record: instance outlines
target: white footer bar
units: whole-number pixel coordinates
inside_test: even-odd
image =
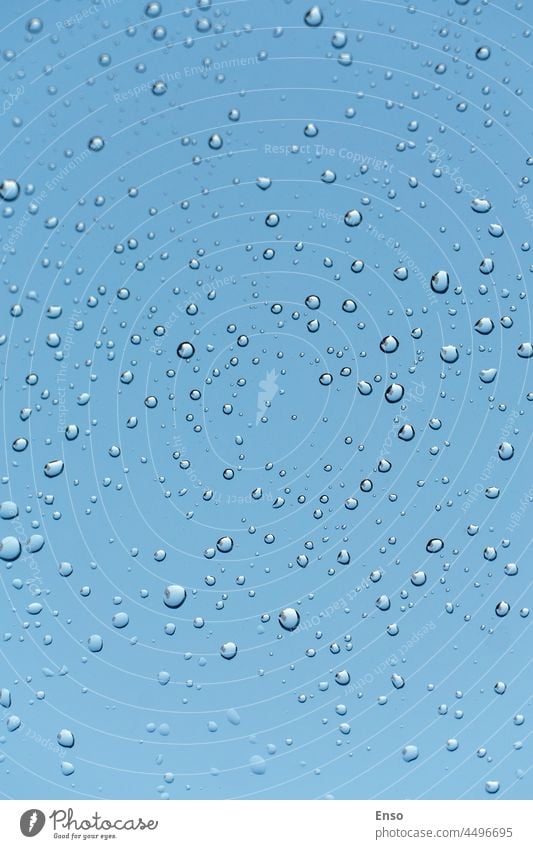
[[[24,801],[4,801],[0,803],[0,816],[2,824],[2,845],[6,847],[43,847],[75,844],[124,847],[166,846],[179,848],[185,844],[201,848],[221,845],[237,849],[269,849],[287,842],[308,849],[319,849],[340,843],[349,849],[408,847],[414,849],[467,847],[533,849],[530,802],[488,799],[484,801],[260,801]]]

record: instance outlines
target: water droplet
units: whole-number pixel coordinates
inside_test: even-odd
[[[177,349],[177,354],[180,358],[185,360],[189,359],[194,356],[195,350],[194,346],[189,342],[185,341],[181,342]]]
[[[113,615],[112,620],[112,624],[115,628],[120,629],[126,627],[129,623],[129,615],[125,612],[120,612]]]
[[[161,4],[158,0],[154,0],[154,2],[150,2],[146,5],[145,10],[145,14],[147,17],[154,18],[161,14]]]
[[[350,675],[346,668],[335,673],[335,679],[336,683],[342,686],[346,686],[350,681]]]
[[[398,437],[402,440],[407,442],[412,440],[415,436],[415,430],[411,424],[406,423],[399,429],[398,433]]]
[[[59,745],[65,748],[71,748],[74,746],[75,740],[73,733],[67,729],[63,729],[58,732],[57,737],[57,741]]]
[[[385,398],[387,402],[392,403],[398,403],[402,398],[404,394],[404,388],[401,384],[393,383],[386,389],[385,394]]]
[[[315,295],[308,295],[305,299],[305,304],[309,309],[314,310],[319,309],[321,302],[319,297]]]
[[[210,148],[214,150],[218,150],[223,147],[223,142],[222,137],[217,133],[213,133],[209,139],[208,143]]]
[[[266,770],[266,762],[261,756],[257,755],[252,755],[249,762],[251,772],[255,775],[261,775],[265,774]]]
[[[229,722],[234,726],[240,725],[241,719],[238,712],[233,708],[229,708],[226,712],[226,716]]]
[[[422,570],[415,570],[411,576],[411,583],[415,586],[421,586],[425,584],[427,579],[426,573]]]
[[[323,21],[323,15],[321,10],[318,5],[314,5],[306,12],[304,17],[304,21],[308,26],[313,27],[318,27]]]
[[[533,357],[533,344],[530,342],[522,342],[518,347],[517,352],[518,356],[522,358],[529,358]]]
[[[17,181],[12,179],[4,179],[0,184],[0,198],[7,202],[11,202],[17,199],[20,193],[20,187]]]
[[[175,585],[169,585],[165,588],[163,601],[166,606],[173,609],[179,608],[183,604],[186,599],[187,594],[185,589],[180,585],[173,584]]]
[[[94,136],[88,141],[88,146],[91,151],[98,152],[102,150],[105,146],[105,142],[103,138],[99,136]]]
[[[6,718],[6,724],[8,732],[13,732],[17,730],[21,725],[21,720],[17,715],[11,715]]]
[[[497,374],[497,369],[493,368],[486,369],[482,369],[479,373],[479,377],[482,382],[487,384],[493,382]]]
[[[405,281],[408,277],[408,270],[405,266],[401,266],[394,269],[393,273],[396,278],[401,281]]]
[[[486,335],[491,333],[494,328],[494,323],[491,318],[487,317],[482,317],[476,322],[474,326],[476,331],[481,334]]]
[[[357,209],[353,209],[346,212],[344,216],[344,222],[347,226],[351,227],[355,227],[359,225],[362,221],[362,215]]]
[[[480,46],[476,51],[476,58],[482,61],[486,60],[490,57],[491,53],[489,46]]]
[[[10,708],[11,704],[11,694],[8,688],[0,688],[0,705],[5,708]]]
[[[300,614],[293,608],[285,608],[281,610],[278,619],[279,623],[286,631],[294,631],[298,627],[300,620]]]
[[[236,656],[237,652],[237,645],[233,642],[227,642],[222,644],[220,648],[220,653],[223,658],[230,660]]]
[[[399,346],[399,341],[395,336],[389,335],[383,338],[380,343],[380,349],[385,353],[392,353],[396,351]]]
[[[332,46],[338,49],[342,49],[346,45],[347,41],[347,37],[345,33],[341,31],[337,31],[332,34],[331,38],[331,42]]]
[[[75,771],[75,768],[72,763],[71,763],[67,761],[62,761],[61,764],[61,771],[64,776],[68,776],[72,775]]]
[[[372,386],[369,382],[364,380],[360,380],[357,385],[359,393],[365,395],[370,395],[373,390]]]
[[[14,501],[5,501],[0,504],[0,518],[7,520],[15,518],[18,516],[18,508]]]
[[[91,652],[96,653],[100,652],[103,647],[103,640],[101,636],[97,634],[92,634],[88,639],[88,647]]]
[[[503,460],[508,460],[512,458],[514,454],[514,448],[511,443],[505,441],[500,444],[498,451],[499,458]]]
[[[474,211],[478,213],[485,213],[489,212],[491,208],[491,204],[489,200],[484,198],[474,198],[471,203],[471,206]]]
[[[233,539],[228,536],[224,536],[219,539],[216,544],[218,551],[224,553],[230,552],[233,548]]]
[[[440,351],[440,357],[444,362],[449,363],[453,363],[457,361],[459,357],[459,352],[455,345],[448,345],[442,347]]]
[[[402,757],[405,762],[409,762],[413,761],[417,759],[419,755],[419,751],[416,745],[408,744],[402,748]]]
[[[433,274],[431,278],[430,284],[431,288],[435,293],[442,294],[448,291],[449,285],[449,274],[445,271],[441,270]]]
[[[15,536],[7,536],[0,540],[0,559],[9,562],[16,560],[21,555],[21,543]]]
[[[68,441],[73,441],[78,437],[79,433],[79,427],[74,424],[69,424],[65,429],[65,436]]]
[[[52,478],[59,476],[63,472],[64,468],[64,462],[61,460],[54,460],[45,464],[44,468],[44,472],[47,477]]]

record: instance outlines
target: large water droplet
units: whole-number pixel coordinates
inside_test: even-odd
[[[21,543],[15,536],[7,536],[0,540],[0,559],[8,562],[16,560],[21,555]]]
[[[533,357],[533,344],[530,342],[522,342],[518,347],[517,352],[518,356],[522,358],[529,358]]]
[[[233,659],[236,655],[238,650],[237,645],[233,642],[227,642],[222,644],[220,648],[220,653],[223,658],[229,660]]]
[[[8,732],[13,732],[17,730],[21,725],[21,719],[15,715],[11,715],[6,718],[6,724]]]
[[[402,750],[402,757],[405,762],[409,762],[413,761],[417,759],[419,755],[419,751],[416,745],[409,744],[404,746]]]
[[[511,443],[505,441],[500,444],[498,451],[499,458],[503,460],[508,460],[512,458],[514,454],[514,449]]]
[[[55,477],[59,475],[63,472],[64,468],[64,462],[61,460],[54,460],[45,464],[44,468],[44,472],[47,477],[51,478]]]
[[[318,27],[323,21],[323,15],[321,10],[318,5],[314,5],[305,13],[304,17],[304,21],[308,26],[313,27]]]
[[[99,152],[104,149],[105,143],[104,139],[100,136],[94,136],[89,140],[88,145],[89,149],[94,152]]]
[[[484,335],[491,333],[494,328],[494,323],[490,317],[481,317],[476,323],[474,327],[477,332]]]
[[[208,144],[211,149],[215,150],[219,150],[223,145],[223,138],[217,133],[213,133],[209,139]]]
[[[163,601],[166,606],[173,609],[179,608],[185,601],[187,594],[185,589],[181,585],[177,585],[169,585],[165,588]]]
[[[65,748],[71,748],[74,746],[75,740],[73,733],[67,729],[61,729],[57,735],[57,740],[58,744]]]
[[[437,293],[442,294],[448,290],[449,286],[449,275],[447,271],[440,270],[435,273],[431,278],[430,284],[433,291]]]
[[[195,347],[189,342],[185,341],[181,342],[177,349],[177,354],[180,358],[185,360],[189,359],[194,356],[195,351]]]
[[[350,681],[350,675],[346,668],[335,673],[335,679],[336,683],[342,686],[346,686]]]
[[[352,227],[358,226],[362,221],[362,215],[357,209],[353,209],[346,212],[344,218],[344,222],[347,226]]]
[[[449,363],[454,363],[458,360],[459,356],[459,352],[455,345],[446,345],[441,348],[440,353],[440,357],[444,362]]]
[[[286,631],[293,631],[297,628],[300,621],[300,614],[293,608],[285,608],[281,610],[278,619],[279,623]]]
[[[103,647],[103,640],[101,636],[97,634],[94,634],[88,637],[88,647],[91,652],[96,653],[100,652]]]
[[[484,198],[474,198],[471,203],[471,206],[474,211],[478,213],[485,213],[489,212],[491,208],[491,204],[489,200]]]
[[[224,536],[219,539],[216,544],[218,551],[224,553],[230,552],[233,548],[233,539],[228,536]]]
[[[503,600],[498,602],[495,608],[495,612],[498,617],[503,618],[508,614],[510,610],[510,606],[508,602]]]
[[[383,338],[380,343],[380,349],[385,353],[392,353],[396,351],[399,346],[399,341],[395,336],[389,335]]]
[[[387,402],[392,403],[398,403],[402,398],[404,394],[404,388],[402,384],[397,383],[393,383],[385,390],[385,398]]]
[[[4,179],[0,184],[0,198],[7,202],[11,202],[17,199],[19,195],[20,191],[20,187],[17,181],[12,179]]]
[[[493,382],[497,374],[497,369],[493,368],[489,368],[483,369],[479,372],[479,377],[482,382],[487,384]]]

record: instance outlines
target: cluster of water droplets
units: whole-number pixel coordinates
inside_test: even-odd
[[[523,682],[514,656],[529,630],[526,512],[533,501],[527,471],[533,347],[525,279],[531,273],[527,189],[532,161],[519,143],[524,92],[506,69],[505,51],[479,43],[486,5],[448,0],[426,18],[412,6],[388,12],[366,8],[360,23],[349,9],[279,7],[280,26],[266,25],[266,10],[230,8],[199,0],[196,9],[177,12],[166,3],[134,4],[132,24],[118,3],[88,20],[72,2],[60,22],[34,18],[7,31],[17,49],[3,49],[4,71],[12,83],[35,76],[35,101],[3,107],[10,131],[1,173],[3,299],[1,336],[4,449],[2,476],[0,559],[10,617],[3,635],[0,700],[8,735],[0,736],[0,767],[29,770],[16,737],[39,738],[31,762],[46,786],[94,795],[117,792],[93,770],[92,746],[110,773],[129,763],[140,777],[132,795],[160,795],[246,795],[351,796],[365,793],[367,773],[381,797],[452,794],[459,773],[463,795],[520,794],[522,742],[507,738],[524,720]],[[507,144],[521,151],[498,166]]]

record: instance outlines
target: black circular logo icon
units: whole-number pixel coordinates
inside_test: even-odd
[[[45,824],[46,818],[44,813],[37,809],[29,809],[20,817],[20,828],[23,835],[27,837],[33,837],[40,833]]]

